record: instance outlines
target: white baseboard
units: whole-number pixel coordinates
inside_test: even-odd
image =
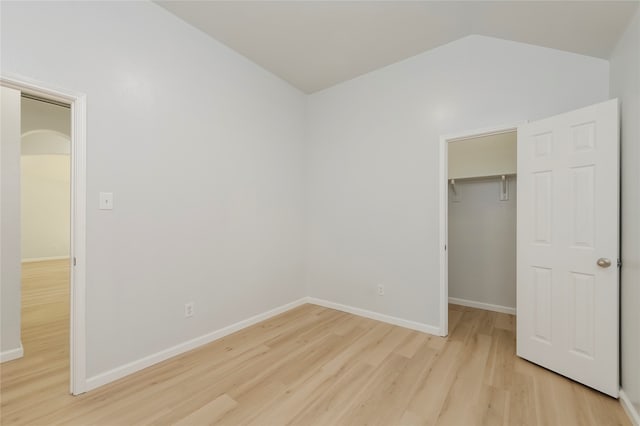
[[[246,319],[223,328],[185,342],[129,363],[92,377],[87,378],[86,383],[86,391],[92,390],[148,367],[188,351],[192,350],[262,321],[307,303],[306,297],[300,299]]]
[[[46,261],[59,260],[63,260],[71,258],[67,255],[68,256],[58,256],[50,257],[32,258],[28,258],[22,259],[22,263],[28,263]]]
[[[635,426],[640,426],[640,413],[636,408],[622,388],[621,388],[619,392],[619,397],[622,407],[623,405],[624,410],[630,419],[632,424]]]
[[[4,363],[5,362],[10,361],[21,358],[24,354],[24,350],[22,344],[19,344],[21,345],[17,348],[1,352],[0,353],[0,363]]]
[[[514,315],[516,315],[516,308],[508,307],[500,305],[497,305],[480,302],[472,301],[464,299],[449,297],[449,303],[470,307],[492,311]]]
[[[443,336],[440,327],[433,326],[383,314],[363,309],[332,302],[312,297],[308,297],[306,302],[313,304],[333,309],[364,317],[383,322],[415,330],[434,335]]]
[[[438,327],[386,315],[375,312],[310,297],[304,297],[300,299],[207,334],[179,344],[100,374],[87,378],[85,390],[89,391],[161,362],[178,355],[214,341],[245,328],[307,303],[314,304],[368,318],[434,335],[442,336],[441,329]]]

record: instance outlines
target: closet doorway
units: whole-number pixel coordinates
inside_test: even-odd
[[[517,125],[474,131],[443,137],[441,141],[441,164],[443,171],[441,178],[441,241],[443,245],[441,252],[441,335],[448,335],[449,304],[458,305],[516,315],[516,284],[517,152]]]

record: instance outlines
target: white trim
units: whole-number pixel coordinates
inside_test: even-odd
[[[71,258],[67,255],[68,256],[55,256],[51,257],[31,258],[26,258],[22,259],[22,263],[29,263],[45,261],[60,260],[70,259]]]
[[[443,336],[448,336],[448,152],[447,137],[444,136],[440,138],[440,177],[439,181],[440,185],[440,195],[439,199],[440,207],[440,228],[439,232],[440,272],[440,328]]]
[[[440,139],[448,142],[459,141],[461,140],[487,136],[500,134],[515,131],[517,131],[518,127],[523,124],[529,121],[520,121],[522,122],[505,124],[458,132],[442,135]]]
[[[451,297],[448,297],[449,303],[464,306],[486,310],[514,315],[516,315],[516,308],[486,303]]]
[[[363,309],[324,300],[312,297],[307,297],[307,302],[313,304],[333,309],[363,317],[415,330],[434,335],[441,336],[443,335],[439,327],[391,316]]]
[[[307,298],[305,297],[257,315],[251,317],[210,333],[203,335],[155,353],[92,377],[87,378],[86,383],[86,391],[92,390],[109,383],[183,353],[207,344],[226,336],[282,313],[307,303]]]
[[[624,410],[628,416],[631,422],[635,426],[640,426],[640,413],[636,407],[631,401],[625,391],[621,388],[619,392],[619,396],[620,402]]]
[[[71,241],[70,253],[76,264],[71,268],[70,281],[70,392],[75,395],[85,392],[86,366],[86,302],[85,298],[86,290],[86,272],[85,268],[86,260],[86,95],[81,93],[59,88],[54,86],[21,76],[4,73],[0,78],[0,85],[12,88],[22,92],[69,104],[71,108]]]
[[[71,308],[70,315],[71,329],[70,338],[71,344],[70,349],[72,366],[71,373],[71,392],[75,395],[86,392],[86,251],[86,178],[87,174],[86,159],[86,95],[80,95],[72,104],[72,149],[71,154],[72,165],[71,180],[72,184],[71,235],[71,255],[74,261],[71,270]]]
[[[440,263],[440,327],[443,336],[448,336],[448,250],[445,248],[448,244],[448,225],[447,221],[448,215],[448,143],[452,141],[503,133],[511,131],[516,131],[521,123],[482,128],[469,131],[465,131],[441,136],[439,145],[440,153],[439,157],[440,163],[440,175],[439,179],[440,189],[439,204],[440,202],[440,224],[439,241]]]
[[[22,342],[19,347],[14,349],[9,350],[2,352],[0,352],[0,363],[2,363],[14,360],[23,357],[24,353]]]

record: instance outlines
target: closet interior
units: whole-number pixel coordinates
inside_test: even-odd
[[[515,314],[516,300],[516,241],[517,193],[516,182],[517,160],[517,131],[513,131],[449,141],[448,146],[448,211],[447,215],[448,237],[448,282],[450,303]]]

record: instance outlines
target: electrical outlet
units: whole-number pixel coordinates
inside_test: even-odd
[[[384,296],[384,286],[382,285],[378,285],[377,288],[377,294],[380,296]]]
[[[184,312],[185,318],[192,317],[194,314],[194,302],[189,302],[184,305]]]

